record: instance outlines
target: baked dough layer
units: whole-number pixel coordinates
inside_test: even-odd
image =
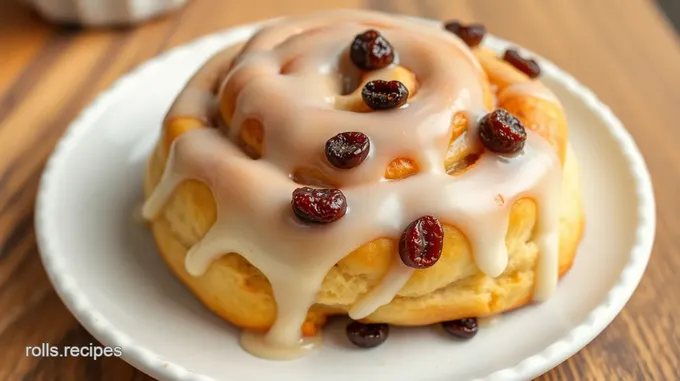
[[[461,227],[444,225],[444,246],[441,258],[434,267],[416,271],[392,301],[376,310],[363,321],[409,326],[425,325],[455,319],[493,315],[528,304],[532,299],[537,263],[540,257],[534,235],[537,223],[537,204],[531,199],[525,198],[516,201],[511,208],[509,227],[506,236],[509,259],[507,269],[497,278],[486,277],[476,266],[471,247]],[[180,184],[160,213],[150,224],[161,255],[175,274],[207,307],[226,320],[242,328],[260,331],[267,331],[275,321],[276,305],[269,282],[263,274],[237,253],[226,253],[212,263],[206,273],[197,277],[189,275],[185,269],[185,257],[190,247],[202,238],[216,219],[216,206],[210,187],[191,179]],[[489,111],[496,106],[504,108],[518,117],[526,127],[542,136],[554,147],[563,169],[559,230],[559,275],[564,275],[571,267],[584,227],[584,217],[576,158],[568,145],[566,119],[561,106],[552,101],[522,93],[501,97],[502,91],[513,85],[530,81],[527,76],[499,58],[492,52],[483,48],[473,50],[484,70],[485,102]],[[397,252],[397,237],[377,238],[348,254],[329,271],[301,329],[305,335],[314,335],[332,314],[346,314],[358,299],[380,283]],[[159,182],[167,160],[170,145],[181,133],[196,128],[205,128],[205,122],[200,117],[166,118],[163,135],[149,161],[145,181],[145,191],[147,198]],[[447,165],[464,159],[471,153],[471,147],[464,146],[451,150],[446,159]],[[452,141],[468,129],[468,120],[463,116],[454,118]],[[397,179],[410,173],[407,165],[397,165],[393,170]],[[256,151],[262,148],[249,143],[263,140],[245,136],[244,141]]]
[[[464,234],[456,227],[445,225],[444,248],[440,261],[430,269],[417,270],[391,303],[381,307],[364,320],[409,326],[422,325],[468,317],[483,317],[520,307],[530,302],[534,285],[534,270],[539,254],[532,236],[536,224],[537,206],[531,199],[521,199],[513,205],[506,240],[509,256],[508,266],[503,274],[495,279],[481,273],[476,267],[470,246]],[[261,272],[236,253],[227,253],[213,263],[204,275],[195,278],[186,272],[184,262],[188,249],[204,235],[215,219],[215,205],[212,193],[206,185],[196,181],[186,181],[177,188],[164,210],[151,224],[155,240],[162,256],[174,273],[207,307],[226,320],[239,327],[254,330],[265,331],[273,324],[276,314],[276,306],[270,284]],[[304,335],[312,335],[325,323],[327,316],[347,313],[351,305],[381,280],[397,250],[396,239],[380,238],[367,243],[345,257],[328,273],[317,296],[317,302],[309,311],[303,330]],[[570,270],[583,230],[584,220],[577,164],[572,151],[568,150],[564,167],[559,234],[559,276]],[[145,187],[147,197],[161,178],[165,163],[164,150],[160,144],[149,162]]]

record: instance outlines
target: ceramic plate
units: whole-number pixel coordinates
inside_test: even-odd
[[[102,343],[123,348],[125,360],[147,373],[163,380],[315,381],[388,379],[392,381],[434,380],[528,380],[550,369],[581,349],[611,322],[635,290],[649,259],[655,227],[655,210],[651,182],[641,155],[621,123],[592,93],[551,63],[541,59],[545,81],[563,101],[570,124],[570,139],[582,164],[582,177],[587,217],[586,232],[572,271],[561,281],[554,297],[545,303],[524,308],[504,316],[469,342],[457,342],[431,328],[394,329],[389,340],[383,346],[369,351],[351,348],[343,335],[344,321],[333,322],[325,331],[325,347],[307,358],[289,362],[268,361],[250,356],[238,345],[238,330],[211,314],[173,277],[158,254],[149,231],[133,217],[142,200],[142,182],[146,159],[159,135],[162,120],[173,99],[196,69],[214,52],[254,33],[255,24],[207,37],[163,55],[139,67],[102,95],[72,124],[55,151],[45,171],[39,193],[36,218],[39,245],[46,270],[64,303],[85,327]],[[485,41],[493,49],[503,50],[508,43],[490,36]]]

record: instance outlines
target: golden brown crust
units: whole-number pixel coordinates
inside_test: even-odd
[[[487,316],[527,304],[531,299],[537,251],[532,239],[532,233],[536,220],[536,205],[532,200],[522,199],[512,207],[510,226],[506,239],[510,258],[508,268],[500,277],[493,279],[481,274],[475,266],[467,239],[460,231],[450,226],[445,226],[445,241],[443,255],[437,265],[425,270],[418,270],[390,304],[380,308],[366,319],[400,325],[420,325],[472,316]],[[237,254],[228,254],[213,263],[205,275],[198,277],[189,276],[184,267],[184,259],[189,246],[197,241],[215,221],[214,202],[208,186],[191,180],[180,186],[162,215],[151,223],[155,239],[162,256],[177,276],[214,312],[239,327],[265,331],[274,321],[276,310],[269,283],[259,271]],[[387,270],[396,249],[395,240],[380,238],[364,245],[340,261],[329,273],[318,296],[319,303],[312,307],[302,332],[308,335],[314,334],[317,328],[325,322],[327,315],[345,313],[358,298],[378,283]],[[576,164],[571,155],[565,168],[560,234],[559,275],[567,272],[571,266],[583,229],[584,222]],[[155,186],[162,172],[163,165],[158,149],[150,163],[146,186],[147,194]]]
[[[440,261],[429,269],[417,270],[391,303],[380,308],[364,320],[402,325],[421,325],[474,316],[487,316],[520,307],[530,302],[534,285],[534,270],[538,255],[533,236],[538,207],[531,199],[521,199],[512,206],[506,242],[509,253],[508,267],[500,277],[493,278],[483,275],[475,265],[470,246],[463,232],[452,226],[445,226],[444,250]],[[187,181],[179,186],[161,213],[151,224],[156,243],[165,261],[176,275],[212,311],[237,326],[254,330],[266,330],[273,324],[276,314],[276,306],[269,283],[262,273],[238,254],[230,253],[215,261],[204,275],[198,277],[190,276],[185,270],[184,259],[189,247],[198,241],[215,221],[216,213],[213,196],[207,185],[194,181]],[[559,271],[562,276],[571,267],[584,226],[584,219],[575,157],[568,152],[566,119],[561,107],[543,99],[522,96],[506,98],[500,106],[517,115],[527,127],[537,132],[551,142],[562,160],[564,168],[560,225]],[[314,334],[329,315],[346,313],[351,305],[378,283],[385,274],[396,251],[396,241],[386,238],[379,238],[350,253],[333,267],[326,277],[302,329],[305,336]],[[145,185],[147,197],[160,180],[171,142],[183,132],[204,126],[200,118],[186,118],[166,119],[164,134],[149,162]],[[528,80],[527,76],[483,50],[477,50],[477,54],[492,86],[502,90],[510,84]],[[458,114],[453,120],[453,140],[467,129],[467,118]],[[452,163],[465,159],[470,152],[456,149],[446,160]],[[392,177],[397,178],[412,171],[402,163],[392,168]],[[249,146],[263,140],[255,135],[255,140],[248,136],[241,137]],[[491,109],[494,97],[487,82],[487,104]],[[222,101],[222,113],[230,112]]]
[[[566,117],[561,106],[543,99],[518,94],[501,100],[498,105],[518,117],[526,127],[542,136],[555,147],[562,162],[564,163],[568,141]],[[519,83],[531,81],[529,77],[515,68],[510,64],[498,58],[494,52],[486,48],[478,48],[474,50],[475,54],[488,76],[490,84],[496,87],[496,93],[498,94],[511,85]]]

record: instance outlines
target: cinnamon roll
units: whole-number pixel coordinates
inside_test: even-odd
[[[446,322],[447,329],[468,337],[476,328],[473,318],[490,316],[550,297],[559,277],[570,269],[582,233],[584,221],[576,160],[568,142],[566,116],[558,99],[540,81],[540,66],[514,51],[501,56],[479,44],[485,30],[480,26],[430,23],[366,11],[329,11],[279,20],[266,24],[249,39],[214,55],[186,84],[165,118],[162,135],[149,161],[145,179],[146,199],[142,214],[148,219],[160,253],[174,273],[211,311],[248,332],[241,341],[246,349],[262,357],[289,358],[301,355],[319,337],[320,329],[331,315],[348,315],[357,322],[347,329],[351,341],[366,348],[380,344],[388,334],[385,324],[415,326]]]

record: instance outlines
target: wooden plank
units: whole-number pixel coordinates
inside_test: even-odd
[[[621,118],[641,148],[652,172],[659,209],[657,239],[649,268],[633,299],[609,328],[582,351],[538,380],[680,380],[680,323],[680,307],[672,290],[680,289],[680,235],[680,199],[675,195],[680,187],[680,152],[674,148],[680,138],[678,100],[680,96],[680,49],[677,36],[652,2],[645,0],[520,0],[516,1],[476,0],[455,1],[441,0],[338,0],[323,2],[316,0],[262,0],[247,8],[234,2],[215,0],[193,1],[183,10],[135,28],[76,31],[50,26],[13,0],[0,0],[0,209],[0,312],[0,380],[150,380],[117,358],[94,361],[81,358],[35,358],[25,356],[25,346],[45,341],[57,345],[85,345],[95,341],[70,315],[51,288],[37,256],[32,219],[34,199],[42,167],[55,142],[80,109],[125,72],[157,54],[201,36],[232,26],[286,14],[298,14],[328,7],[341,8],[366,7],[410,15],[483,22],[494,33],[546,56],[595,91]]]
[[[0,0],[0,9],[2,21],[0,25],[0,56],[3,62],[0,66],[0,100],[4,94],[15,81],[20,78],[25,68],[44,47],[54,28],[40,19],[26,7],[13,0]],[[3,113],[0,107],[0,115]]]

